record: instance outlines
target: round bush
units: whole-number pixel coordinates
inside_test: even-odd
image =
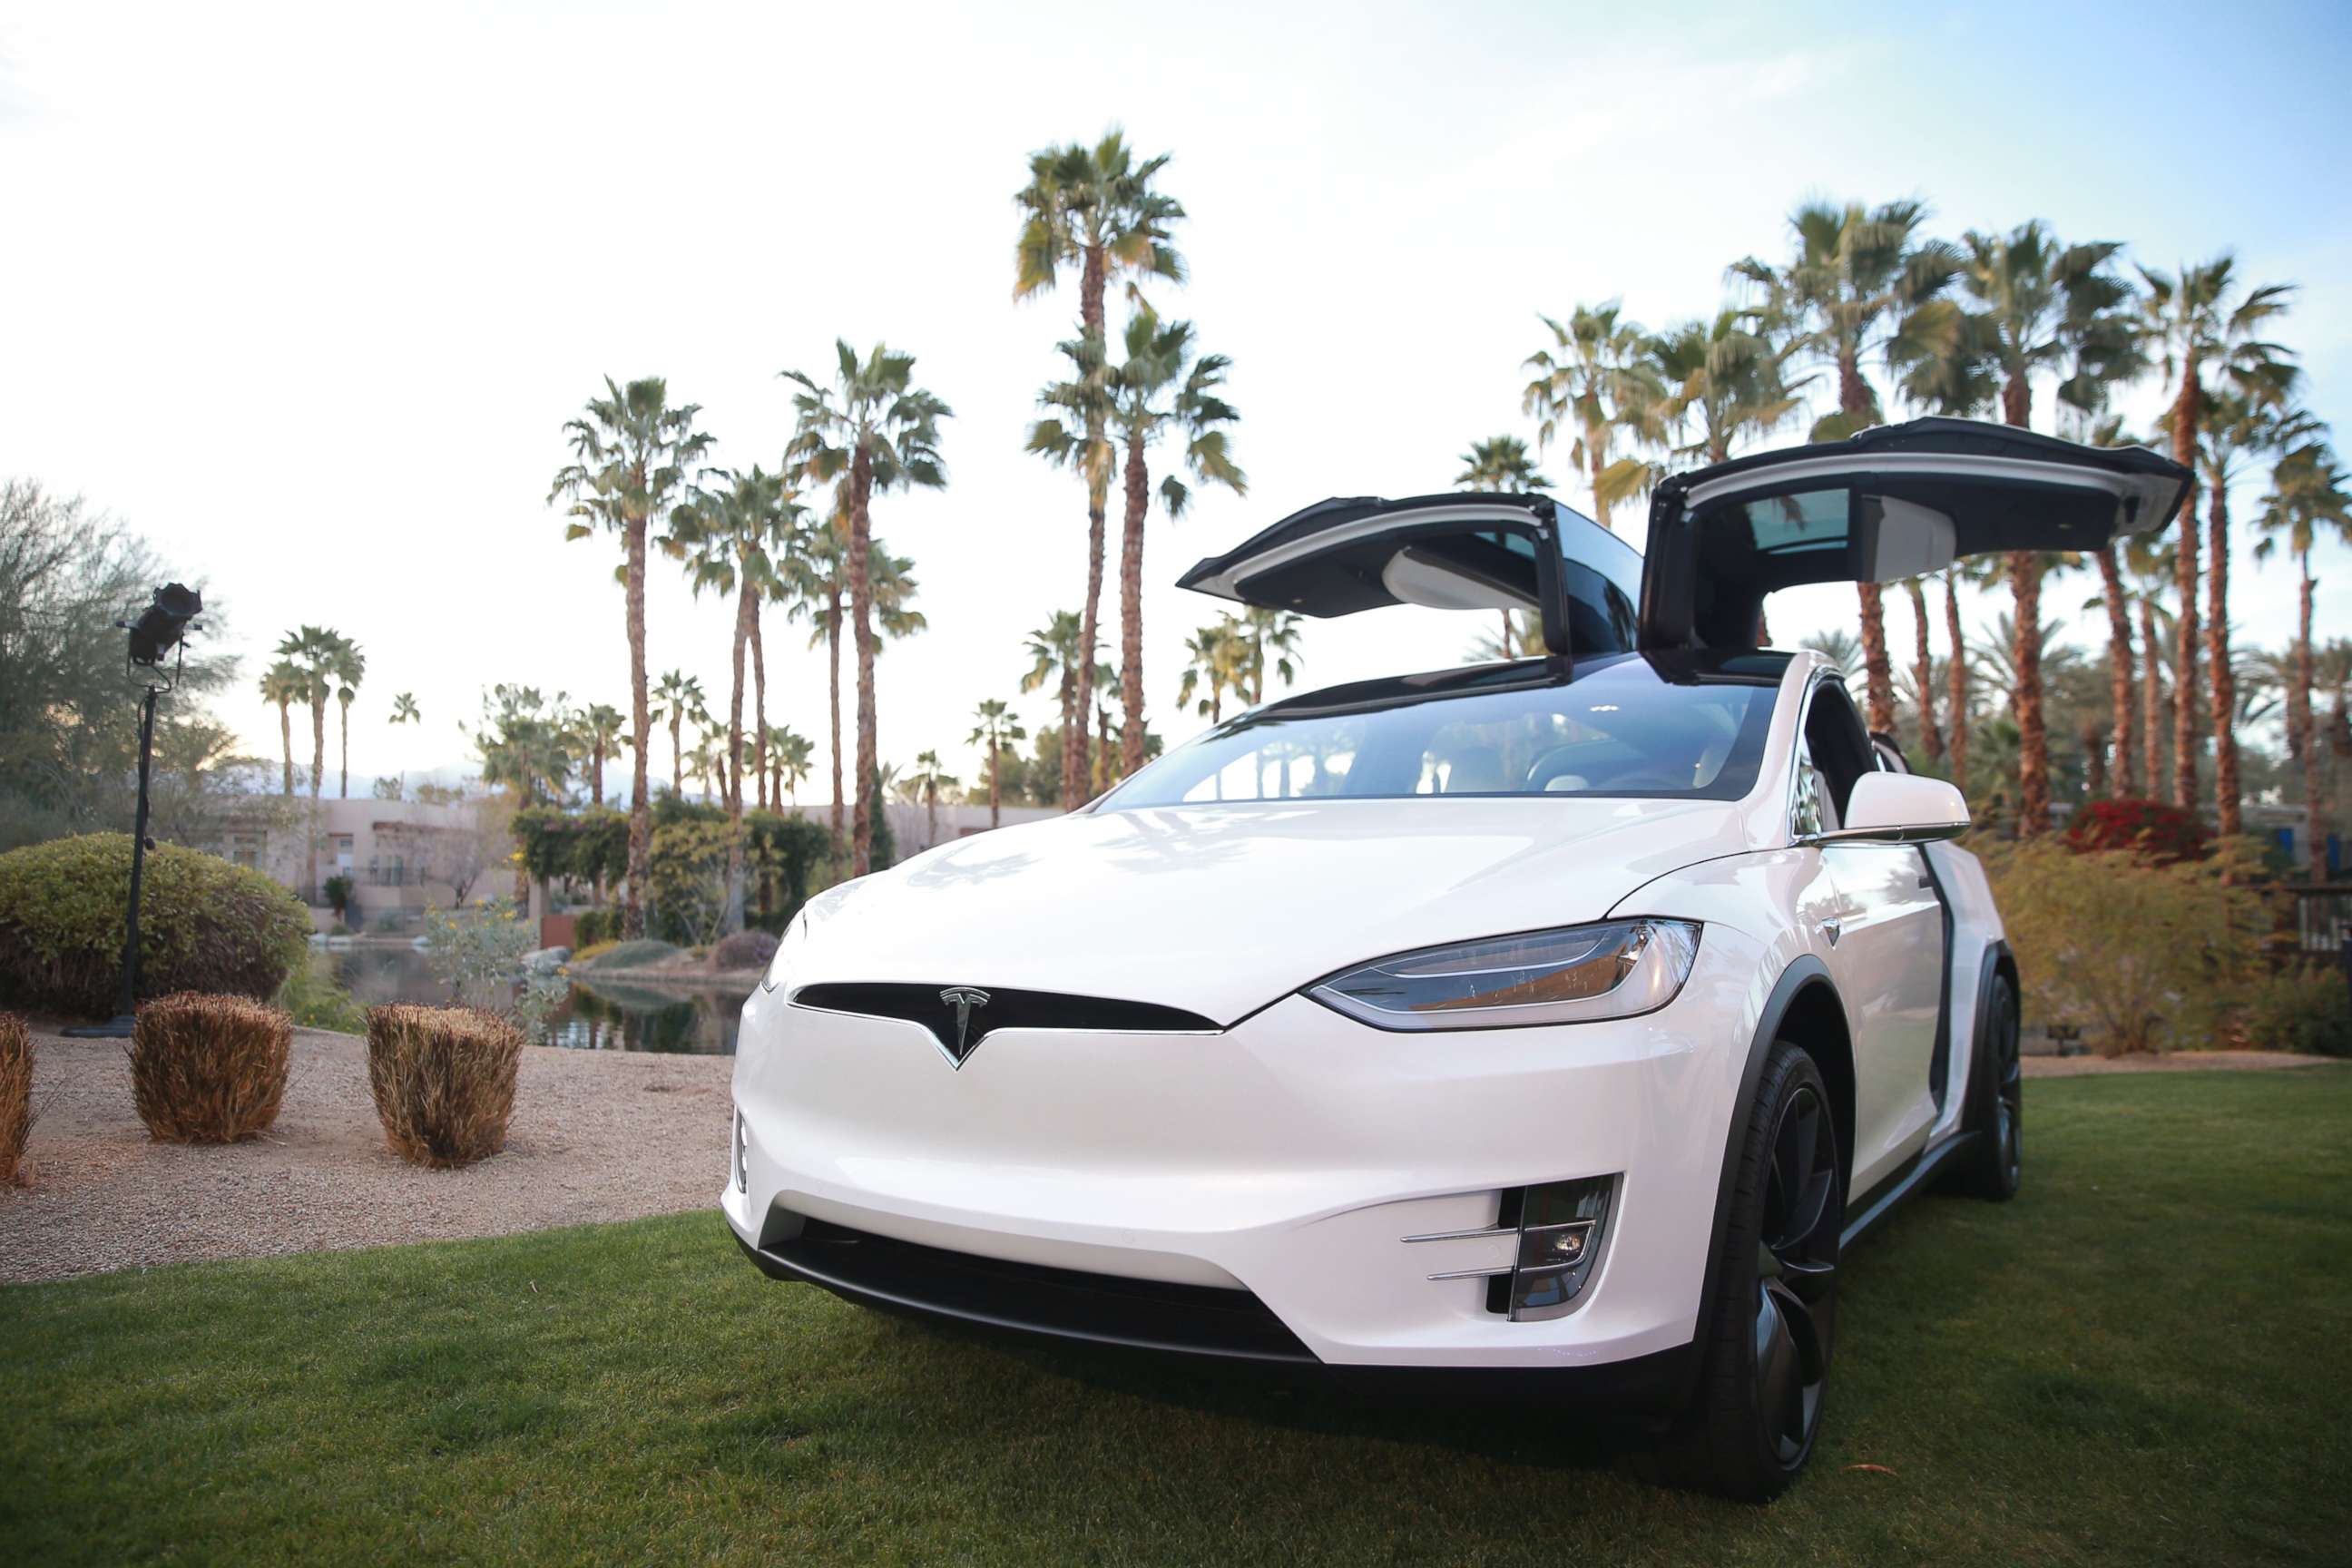
[[[238,997],[184,993],[149,1001],[137,1012],[129,1055],[137,1111],[154,1140],[172,1142],[234,1142],[255,1137],[273,1124],[281,1105],[288,1077],[291,1020],[278,1009]]]
[[[0,1005],[79,1016],[109,1016],[117,1005],[132,845],[128,834],[80,836],[23,847],[0,856]],[[140,1000],[187,990],[269,999],[302,956],[311,926],[308,911],[293,894],[262,873],[177,845],[159,845],[146,856],[142,890]]]
[[[720,941],[712,951],[712,968],[720,971],[764,969],[780,943],[775,934],[755,929],[732,933]]]

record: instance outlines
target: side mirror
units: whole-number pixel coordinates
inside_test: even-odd
[[[1851,793],[1843,826],[1836,830],[1801,837],[1801,843],[1868,842],[1899,844],[1928,842],[1954,838],[1970,827],[1970,817],[1964,795],[1951,784],[1930,777],[1873,772],[1859,778]]]

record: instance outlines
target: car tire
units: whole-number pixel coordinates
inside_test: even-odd
[[[1974,1066],[1974,1103],[1969,1125],[1979,1136],[1978,1148],[1967,1157],[1960,1185],[1969,1194],[1990,1201],[2005,1202],[2016,1196],[2021,1179],[2021,1073],[2019,1009],[2014,985],[2006,974],[1995,973],[1988,998],[1986,1026]]]
[[[1781,1494],[1805,1468],[1818,1434],[1835,1327],[1837,1267],[1845,1195],[1831,1095],[1814,1059],[1800,1046],[1783,1039],[1772,1045],[1748,1115],[1717,1270],[1709,1293],[1698,1401],[1685,1438],[1699,1485],[1736,1500],[1764,1502]]]

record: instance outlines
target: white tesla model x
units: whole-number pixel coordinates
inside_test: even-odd
[[[1832,1355],[1841,1248],[1938,1174],[2001,1199],[2020,1182],[2017,978],[1984,876],[1949,839],[1969,826],[1962,796],[1874,748],[1838,670],[1819,656],[1754,647],[1764,595],[1796,584],[1902,579],[1982,552],[2090,550],[2169,519],[2188,476],[2149,450],[2094,450],[2000,426],[1935,418],[1724,463],[1665,481],[1654,496],[1645,558],[1549,498],[1495,494],[1325,500],[1191,570],[1182,584],[1234,601],[1328,616],[1399,604],[1538,612],[1550,656],[1341,686],[1264,705],[1214,727],[1072,815],[950,843],[812,900],[742,1014],[726,1218],[759,1268],[867,1304],[1050,1335],[1381,1378],[1486,1385],[1672,1421],[1716,1489],[1762,1499],[1789,1484],[1814,1444]]]

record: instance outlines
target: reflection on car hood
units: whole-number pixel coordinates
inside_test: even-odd
[[[1634,888],[1667,871],[1744,847],[1736,806],[1720,802],[1537,797],[1273,803],[1097,812],[973,836],[837,889],[816,905],[793,983],[876,981],[1024,988],[1158,1003],[1229,1023],[1319,977],[1356,963],[1434,943],[1598,920]]]

